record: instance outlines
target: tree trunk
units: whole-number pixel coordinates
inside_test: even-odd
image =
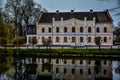
[[[99,46],[99,51],[100,49],[100,44]]]

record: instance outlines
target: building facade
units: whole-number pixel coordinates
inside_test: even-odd
[[[113,21],[108,11],[109,10],[99,12],[95,12],[92,10],[91,10],[88,12],[75,12],[72,10],[69,12],[60,12],[57,10],[56,12],[46,13],[41,12],[39,16],[38,21],[36,23],[37,33],[36,31],[37,43],[38,45],[42,45],[42,41],[45,39],[51,39],[52,43],[50,44],[55,45],[67,45],[71,46],[88,45],[96,45],[95,42],[95,37],[101,37],[101,45],[112,45],[113,43]],[[26,37],[29,39],[30,35]],[[27,44],[29,44],[28,40],[27,39]]]
[[[112,66],[111,68],[112,62],[110,61],[104,60],[98,61],[100,60],[96,61],[98,60],[84,60],[80,59],[82,60],[78,59],[79,60],[75,59],[55,59],[41,58],[37,58],[36,61],[37,65],[38,63],[37,74],[40,76],[47,75],[51,75],[52,79],[50,80],[101,80],[102,78],[106,80],[112,80]],[[50,70],[49,68],[45,69],[47,68],[42,66],[47,63],[52,64],[52,66]],[[100,67],[99,69],[95,68],[99,66]]]

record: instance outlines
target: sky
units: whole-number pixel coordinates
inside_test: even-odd
[[[114,6],[118,4],[114,1],[116,0],[111,0],[111,2],[106,0],[107,1],[99,0],[35,0],[36,2],[42,5],[42,7],[48,10],[48,12],[56,12],[54,11],[59,10],[61,12],[69,12],[69,11],[74,9],[76,12],[83,11],[90,11],[88,10],[93,9],[93,11],[103,11],[107,9],[109,9],[114,7],[116,7]],[[113,14],[115,13],[111,12],[110,13],[114,21],[114,25],[116,26],[118,21],[118,17]]]

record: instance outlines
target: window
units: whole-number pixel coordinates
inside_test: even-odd
[[[104,27],[104,32],[107,32],[107,27]]]
[[[75,27],[72,27],[72,32],[75,32]]]
[[[51,32],[51,28],[49,26],[48,30],[49,34]]]
[[[104,42],[107,42],[107,37],[104,37]]]
[[[80,32],[83,32],[83,27],[80,27]]]
[[[108,64],[106,63],[108,62],[104,61],[104,65]]]
[[[75,60],[72,60],[72,64],[76,63],[75,62]]]
[[[88,37],[88,42],[91,42],[91,37]]]
[[[51,71],[51,69],[48,69],[49,74]]]
[[[51,37],[48,37],[49,40],[51,40]]]
[[[107,71],[105,68],[103,72],[104,74],[105,76],[107,72]]]
[[[42,59],[42,63],[44,63],[44,59]]]
[[[42,68],[42,72],[44,72],[44,68]]]
[[[88,32],[91,32],[91,27],[88,27]]]
[[[44,39],[44,37],[42,37],[42,42]]]
[[[83,69],[80,69],[80,74],[83,74]]]
[[[72,42],[75,42],[75,37],[72,37]]]
[[[32,38],[31,37],[28,38],[29,42],[30,44],[32,40]]]
[[[64,42],[67,42],[67,37],[64,37]]]
[[[57,67],[56,69],[56,73],[59,73],[59,69]]]
[[[91,61],[89,61],[86,63],[90,65],[91,63]]]
[[[57,59],[56,58],[56,63],[59,64],[59,60]]]
[[[42,28],[42,32],[44,33],[45,32],[45,28]]]
[[[48,62],[51,63],[51,59],[50,58]]]
[[[64,68],[64,74],[66,74],[67,70],[68,69]]]
[[[72,74],[75,74],[75,69],[72,69]]]
[[[59,27],[56,27],[56,31],[58,34],[59,30]]]
[[[91,72],[91,69],[88,69],[88,73],[90,76]]]
[[[59,42],[59,37],[56,37],[56,42]]]
[[[83,64],[83,62],[84,61],[80,60],[80,64]]]
[[[96,32],[100,33],[98,32],[100,32],[100,28],[98,26],[96,29]]]
[[[80,37],[80,42],[83,42],[83,37]]]
[[[67,27],[64,27],[64,32],[67,32]]]
[[[66,62],[68,61],[64,60],[64,64],[68,63]]]

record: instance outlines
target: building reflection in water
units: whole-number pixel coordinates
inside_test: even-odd
[[[37,80],[38,80],[42,78],[46,78],[46,80],[48,76],[49,80],[102,80],[100,79],[108,80],[112,80],[112,61],[102,60],[88,60],[72,59],[46,59],[38,58],[37,57],[36,62],[38,64],[37,73],[37,77],[38,75]]]

